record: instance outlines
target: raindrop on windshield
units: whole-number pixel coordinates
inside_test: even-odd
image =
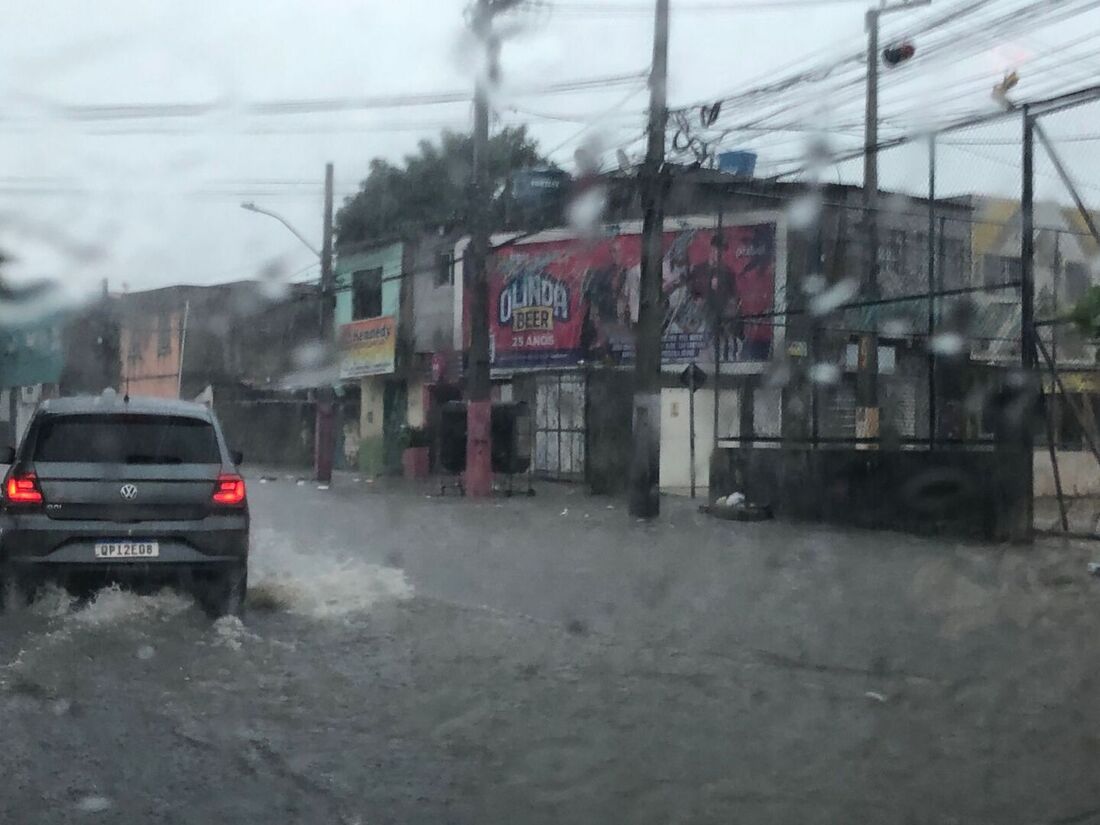
[[[850,277],[842,280],[814,296],[810,302],[810,313],[816,316],[821,316],[833,311],[852,298],[859,292],[859,281],[855,278]]]
[[[930,341],[929,347],[934,354],[947,356],[960,354],[963,351],[965,344],[964,338],[959,333],[951,332],[943,332],[934,335]]]
[[[809,376],[814,383],[826,385],[833,385],[840,379],[840,369],[838,365],[827,362],[819,362],[811,367],[809,371]]]
[[[106,811],[112,807],[111,801],[106,797],[99,795],[90,795],[82,798],[78,801],[76,806],[79,811],[86,813],[100,813]]]

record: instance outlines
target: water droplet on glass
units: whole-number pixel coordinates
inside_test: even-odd
[[[137,651],[137,658],[141,660],[151,660],[155,654],[154,648],[150,645],[141,645]]]
[[[312,369],[320,366],[326,362],[327,348],[319,341],[309,341],[295,348],[292,354],[292,361],[296,369]]]
[[[965,344],[963,337],[959,334],[955,332],[944,332],[934,335],[930,341],[929,347],[932,352],[939,355],[956,355],[962,352]]]
[[[808,275],[803,279],[802,286],[803,291],[809,295],[816,295],[826,288],[827,282],[823,275],[816,273]]]
[[[912,324],[907,319],[901,318],[887,319],[883,324],[881,331],[884,337],[905,337],[912,333]]]
[[[840,377],[840,369],[836,364],[825,362],[820,362],[812,366],[809,371],[809,376],[814,383],[828,385],[836,384]]]
[[[815,224],[821,214],[822,200],[820,193],[816,192],[809,192],[794,199],[788,207],[787,214],[789,226],[796,230],[806,230]]]
[[[605,150],[603,136],[598,132],[590,132],[574,152],[574,158],[577,164],[577,171],[580,176],[592,175],[599,172],[601,164],[600,160]]]
[[[819,316],[827,314],[848,301],[858,293],[859,283],[856,278],[849,277],[842,280],[813,297],[810,303],[810,310],[811,314]]]
[[[289,289],[289,268],[280,258],[265,264],[259,272],[259,290],[262,297],[268,301],[276,301],[285,297]]]
[[[90,795],[84,797],[78,801],[76,806],[78,810],[87,813],[96,813],[105,811],[112,807],[111,801],[104,796],[96,795]]]
[[[605,188],[601,186],[591,188],[579,195],[570,202],[567,208],[567,219],[570,226],[580,234],[593,234],[599,225],[607,203],[607,193]]]

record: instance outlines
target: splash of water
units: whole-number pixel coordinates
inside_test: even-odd
[[[263,600],[265,609],[286,609],[290,613],[318,618],[340,617],[369,610],[379,602],[408,599],[414,591],[401,569],[367,562],[356,558],[343,558],[321,552],[309,552],[299,547],[287,537],[272,530],[259,530],[256,535],[250,567],[250,601]]]

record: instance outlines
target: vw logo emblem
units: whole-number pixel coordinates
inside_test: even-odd
[[[136,498],[138,491],[135,485],[131,484],[125,484],[120,489],[120,495],[127,500],[132,500]]]

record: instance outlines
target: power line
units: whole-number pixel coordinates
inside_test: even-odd
[[[933,131],[938,134],[951,132],[1020,116],[1019,107],[1026,104],[1038,111],[1073,105],[1079,105],[1085,102],[1100,101],[1100,85],[1093,84],[1058,95],[1046,98],[1033,98],[1023,101],[1012,109],[969,115],[949,123],[937,125]],[[909,143],[928,134],[926,130],[917,135],[910,134],[879,141],[875,149],[879,152]],[[866,149],[861,148],[834,154],[827,160],[829,164],[837,164],[861,157]],[[802,164],[794,169],[772,176],[772,181],[805,173],[809,169],[809,164]]]
[[[62,118],[77,121],[109,121],[118,120],[196,118],[227,111],[235,111],[252,116],[278,116],[436,105],[471,102],[472,96],[468,90],[429,93],[356,97],[269,100],[235,105],[222,101],[203,103],[107,104],[99,105],[42,103],[43,109]],[[565,81],[527,88],[502,90],[508,94],[518,96],[567,94],[585,91],[594,92],[637,83],[646,77],[645,72],[634,72]]]
[[[854,100],[862,90],[864,54],[862,46],[839,58],[825,63],[817,63],[792,75],[780,75],[778,80],[773,79],[778,72],[771,72],[762,84],[724,96],[697,102],[679,110],[689,111],[718,100],[730,111],[735,111],[730,105],[764,97],[770,105],[783,104],[782,111],[788,111],[806,104],[819,105],[825,97],[831,109],[837,108],[837,94],[847,91]],[[976,42],[984,43],[1018,29],[1033,26],[1035,15],[1059,15],[1052,20],[1058,20],[1096,5],[1093,1],[1085,3],[1083,10],[1074,0],[1053,7],[1045,0],[1030,0],[1026,5],[975,19],[970,28],[954,33],[948,32],[944,37],[923,46],[920,53],[922,69],[927,69],[930,55],[945,53],[949,56],[948,65],[974,56],[961,50]],[[984,10],[993,0],[969,0],[969,2],[955,6],[922,24],[904,29],[910,37],[936,32],[947,24]],[[800,90],[804,86],[812,86],[828,81],[842,71],[846,73],[840,80],[839,88],[824,91],[818,88]],[[797,90],[800,96],[794,101],[777,93]],[[899,35],[883,35],[887,41]]]
[[[863,84],[862,57],[857,51],[832,63],[819,65],[722,99],[726,111],[745,116],[734,104],[746,103],[763,96],[766,108],[764,113],[731,126],[721,121],[712,130],[716,135],[708,140],[712,144],[719,143],[731,131],[757,127],[779,128],[774,122],[779,117],[790,119],[809,107],[817,108],[825,101],[834,115],[861,97]],[[1003,12],[999,9],[972,21],[973,27],[957,32],[950,32],[936,39],[921,52],[925,62],[921,64],[922,73],[931,68],[944,68],[973,57],[967,46],[982,45],[1020,29],[1033,30],[1036,25],[1048,25],[1099,5],[1095,0],[1081,3],[1070,2],[1052,6],[1046,2],[1032,0],[1026,4]],[[913,31],[932,33],[947,22],[955,21],[984,10],[989,4],[989,0],[971,0],[917,26]],[[971,80],[949,84],[947,88],[980,81],[982,92],[991,84],[988,72]],[[965,92],[957,98],[969,97],[973,92]],[[937,90],[942,99],[943,86]]]
[[[740,0],[740,2],[706,3],[690,3],[684,2],[672,4],[671,11],[678,13],[737,12],[765,9],[770,10],[817,8],[824,8],[841,4],[858,3],[865,6],[867,0]],[[551,5],[551,12],[572,15],[613,16],[618,15],[651,17],[653,13],[653,4],[603,4],[576,2],[558,3]]]

